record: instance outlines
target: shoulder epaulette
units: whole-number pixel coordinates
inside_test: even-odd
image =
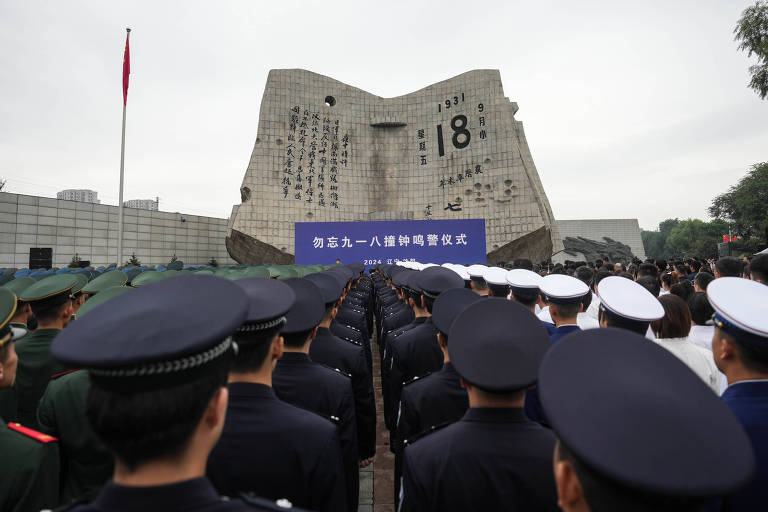
[[[79,371],[82,368],[77,368],[55,374],[50,377],[51,380],[54,380],[69,374]]]
[[[425,374],[420,376],[417,376],[407,381],[403,382],[403,387],[407,386],[415,382],[425,378],[432,374],[429,372]]]
[[[410,437],[403,442],[406,447],[427,436],[452,424],[451,422],[446,422],[431,426],[415,435]]]
[[[341,337],[340,339],[353,344],[357,346],[363,346],[363,343],[355,340],[353,340],[347,337]]]
[[[58,438],[37,431],[29,428],[25,427],[18,423],[8,423],[7,425],[9,429],[13,430],[25,436],[33,439],[41,443],[45,444],[58,441]]]
[[[245,503],[256,508],[263,509],[265,508],[275,510],[289,509],[293,508],[293,504],[287,499],[283,498],[273,501],[255,496],[251,493],[239,493],[237,497]]]
[[[322,365],[323,366],[346,377],[351,378],[352,375],[346,372],[341,370],[341,369],[326,365],[321,363]]]

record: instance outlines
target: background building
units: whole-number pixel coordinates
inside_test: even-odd
[[[136,199],[124,201],[123,206],[129,208],[133,208],[152,211],[159,211],[159,197],[154,200],[150,199]]]
[[[98,192],[93,190],[85,189],[68,189],[57,192],[57,199],[64,200],[85,202],[89,203],[100,204],[100,200],[97,199]]]

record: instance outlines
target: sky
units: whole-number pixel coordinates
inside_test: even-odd
[[[638,218],[642,228],[653,229],[665,218],[704,218],[711,200],[737,182],[754,163],[768,160],[768,104],[748,88],[748,66],[756,61],[738,50],[732,32],[742,10],[753,2],[738,0],[700,0],[627,2],[603,1],[347,1],[135,1],[127,2],[4,0],[0,5],[0,176],[9,192],[53,197],[64,188],[94,188],[104,204],[118,204],[122,107],[122,63],[126,26],[131,26],[131,72],[127,116],[124,199],[160,197],[160,210],[227,218],[240,199],[240,188],[257,134],[259,107],[270,68],[305,68],[384,97],[400,96],[473,69],[500,69],[505,95],[520,106],[515,118],[523,122],[529,146],[554,214],[557,219]]]

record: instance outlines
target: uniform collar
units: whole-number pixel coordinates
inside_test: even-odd
[[[529,421],[525,415],[522,408],[517,407],[513,408],[500,408],[478,407],[470,407],[467,411],[461,421],[491,422],[492,423],[520,423]]]
[[[460,377],[458,373],[459,372],[456,372],[455,368],[450,361],[444,363],[442,368],[440,372],[443,373],[453,375]]]
[[[271,386],[268,386],[264,384],[247,382],[233,382],[228,384],[229,393],[231,397],[267,398],[277,398]]]
[[[735,382],[729,385],[723,393],[722,398],[742,396],[752,396],[756,394],[759,394],[763,396],[768,396],[768,379],[754,379]]]
[[[318,327],[317,329],[316,338],[323,336],[330,336],[333,334],[332,333],[328,327]]]
[[[118,485],[111,481],[107,483],[93,503],[96,509],[103,510],[122,510],[128,512],[144,512],[148,510],[193,510],[204,509],[206,504],[215,504],[223,501],[207,478],[201,477],[172,484],[156,486],[143,486],[137,487]]]
[[[415,317],[412,323],[417,325],[423,323],[429,318],[431,318],[431,316],[423,316],[419,317]]]
[[[284,352],[282,356],[278,361],[278,364],[291,364],[304,363],[311,362],[309,355],[302,352]]]

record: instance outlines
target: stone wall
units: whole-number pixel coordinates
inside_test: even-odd
[[[112,206],[0,192],[0,267],[26,268],[29,264],[30,248],[53,248],[53,266],[62,267],[68,265],[75,253],[95,267],[117,262],[117,227],[118,207]],[[227,253],[224,242],[227,232],[227,219],[210,218],[184,214],[124,208],[123,260],[127,260],[134,251],[142,264],[153,265],[166,264],[174,254],[186,264],[206,264],[213,256],[220,265],[234,263]]]
[[[241,188],[242,203],[233,209],[228,247],[235,260],[251,263],[262,263],[261,255],[271,254],[262,243],[291,259],[294,252],[294,222],[364,221],[388,219],[445,219],[484,218],[486,222],[486,244],[489,254],[524,254],[535,259],[544,259],[562,247],[552,213],[527,144],[522,123],[514,118],[518,105],[504,96],[499,70],[474,70],[400,97],[382,98],[321,75],[299,69],[270,71],[261,105],[257,137]],[[533,245],[515,242],[529,240]]]

